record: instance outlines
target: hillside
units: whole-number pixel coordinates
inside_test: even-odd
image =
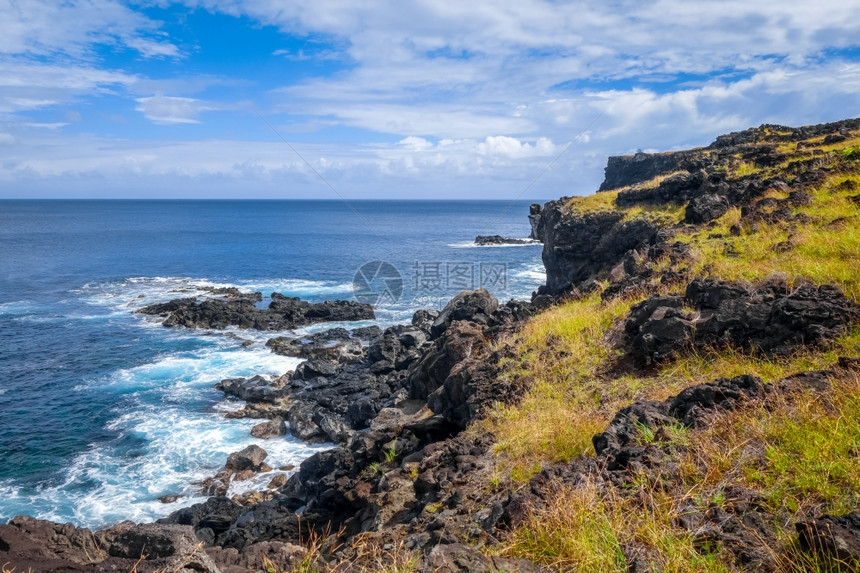
[[[289,481],[238,500],[215,495],[205,503],[180,510],[158,524],[120,526],[98,533],[21,517],[0,528],[0,559],[19,569],[51,570],[286,571],[857,571],[860,564],[860,119],[801,128],[768,125],[720,137],[707,147],[687,151],[609,158],[604,184],[594,196],[558,198],[531,212],[536,235],[542,242],[547,281],[531,300],[501,304],[484,290],[460,293],[441,313],[418,311],[410,324],[375,333],[366,349],[353,343],[348,354],[321,338],[325,356],[304,362],[282,386],[298,389],[288,399],[262,400],[248,408],[289,422],[292,431],[335,441],[338,447],[309,457]],[[230,461],[218,479],[231,479]]]
[[[517,495],[526,510],[517,510],[511,535],[503,544],[506,553],[527,557],[557,570],[820,570],[829,568],[839,534],[845,536],[837,558],[857,557],[858,518],[820,518],[857,511],[860,477],[857,356],[860,337],[855,303],[860,295],[860,227],[860,124],[857,120],[797,129],[770,125],[720,137],[709,147],[677,153],[610,158],[602,191],[588,197],[564,198],[547,204],[541,213],[547,282],[541,293],[560,297],[561,303],[531,320],[514,339],[517,359],[509,361],[506,376],[527,380],[531,389],[517,405],[498,408],[481,428],[497,437],[494,448],[517,481],[539,472]],[[825,540],[815,534],[826,526],[839,530]],[[820,557],[804,550],[811,544],[822,551]],[[835,526],[851,524],[853,536]]]

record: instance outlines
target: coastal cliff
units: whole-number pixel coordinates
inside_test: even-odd
[[[547,279],[531,301],[500,302],[484,289],[460,293],[441,312],[417,311],[409,325],[349,332],[338,328],[306,339],[272,338],[271,350],[307,360],[282,379],[224,380],[219,387],[248,401],[240,415],[269,420],[273,436],[288,431],[305,440],[334,442],[336,447],[306,459],[292,476],[256,494],[227,498],[225,486],[241,473],[261,470],[266,452],[239,452],[205,486],[213,495],[207,502],[182,509],[156,524],[122,524],[99,533],[22,517],[0,527],[0,557],[20,570],[253,571],[743,571],[856,570],[860,565],[860,456],[860,267],[860,119],[799,128],[769,125],[723,136],[707,147],[678,152],[610,158],[601,191],[588,197],[562,198],[531,209],[532,238],[542,240]],[[272,318],[249,303],[201,304],[177,301],[149,309],[175,328],[235,324],[267,330]],[[371,311],[354,305],[326,305],[362,317]],[[297,323],[304,324],[310,307],[284,299],[302,311]]]

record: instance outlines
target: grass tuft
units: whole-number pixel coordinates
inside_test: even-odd
[[[721,572],[730,570],[720,561],[717,548],[696,546],[691,534],[675,525],[680,514],[673,499],[643,480],[637,491],[623,493],[613,488],[602,488],[591,482],[575,487],[562,485],[550,493],[546,507],[532,509],[525,522],[501,542],[501,554],[526,558],[557,571],[625,572],[633,568],[631,560],[637,558],[658,570],[669,572]]]

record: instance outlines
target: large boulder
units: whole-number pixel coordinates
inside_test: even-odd
[[[257,375],[250,378],[236,378],[224,379],[215,384],[215,388],[229,395],[235,396],[248,402],[257,403],[271,403],[288,394],[286,386],[288,381],[287,377],[280,377],[276,378],[262,375]]]
[[[287,427],[285,421],[280,418],[275,418],[258,424],[252,428],[251,433],[252,436],[262,439],[270,439],[284,435],[287,431]]]
[[[662,360],[686,348],[729,344],[735,347],[779,354],[801,345],[826,343],[847,332],[849,326],[860,318],[860,308],[833,286],[814,286],[807,283],[790,289],[783,278],[774,278],[755,286],[712,279],[696,279],[689,284],[685,295],[654,296],[632,307],[625,324],[625,332],[628,346],[638,366],[645,366],[656,360]]]
[[[167,517],[159,519],[157,523],[183,525],[192,527],[197,537],[208,544],[216,544],[223,540],[224,535],[244,510],[239,504],[225,497],[210,497],[207,501],[177,510]]]
[[[471,291],[463,291],[454,296],[443,309],[433,323],[431,330],[431,336],[437,339],[453,321],[469,321],[484,325],[488,325],[499,306],[498,300],[484,288]]]
[[[707,223],[720,217],[728,211],[729,204],[726,198],[715,194],[705,194],[692,199],[686,207],[684,220],[686,223],[697,224]]]
[[[442,337],[437,338],[430,350],[426,352],[410,371],[408,380],[410,396],[414,399],[424,400],[445,382],[450,375],[454,366],[466,359],[471,357],[474,351],[482,346],[484,342],[484,331],[478,324],[468,321],[459,321],[446,328]]]
[[[280,355],[310,359],[317,359],[330,360],[341,363],[353,362],[362,358],[364,353],[364,346],[362,341],[376,337],[380,332],[376,326],[351,332],[343,328],[335,328],[297,338],[282,336],[269,339],[265,344],[275,353]]]
[[[227,461],[225,465],[225,469],[235,472],[239,472],[249,470],[256,472],[261,471],[264,465],[264,461],[268,454],[264,449],[256,445],[250,445],[240,451],[231,453],[228,457]]]
[[[482,360],[468,358],[455,365],[440,387],[433,391],[427,398],[427,405],[431,410],[459,428],[463,429],[476,417],[483,407],[492,402],[499,400],[503,397],[494,391],[496,369]]]

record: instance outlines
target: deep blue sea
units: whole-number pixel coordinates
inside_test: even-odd
[[[98,528],[125,519],[148,522],[199,500],[193,482],[215,474],[230,453],[256,442],[268,450],[270,466],[296,465],[319,448],[288,437],[264,441],[249,436],[255,421],[226,419],[224,413],[242,406],[211,387],[222,378],[266,373],[281,374],[294,368],[299,360],[273,355],[263,344],[273,333],[171,329],[132,311],[147,304],[202,293],[200,286],[235,286],[269,295],[275,291],[313,301],[353,297],[356,272],[370,261],[388,261],[402,277],[403,292],[380,301],[376,323],[383,326],[408,321],[417,308],[438,308],[461,288],[485,286],[501,299],[526,298],[544,279],[539,246],[473,247],[476,234],[528,236],[528,202],[337,201],[0,201],[0,465],[0,521],[22,514]],[[271,473],[242,484],[230,494],[268,483]],[[367,323],[314,325],[295,334],[337,326],[361,326]],[[183,494],[181,501],[163,505],[158,496]],[[364,275],[376,290],[376,278]]]

